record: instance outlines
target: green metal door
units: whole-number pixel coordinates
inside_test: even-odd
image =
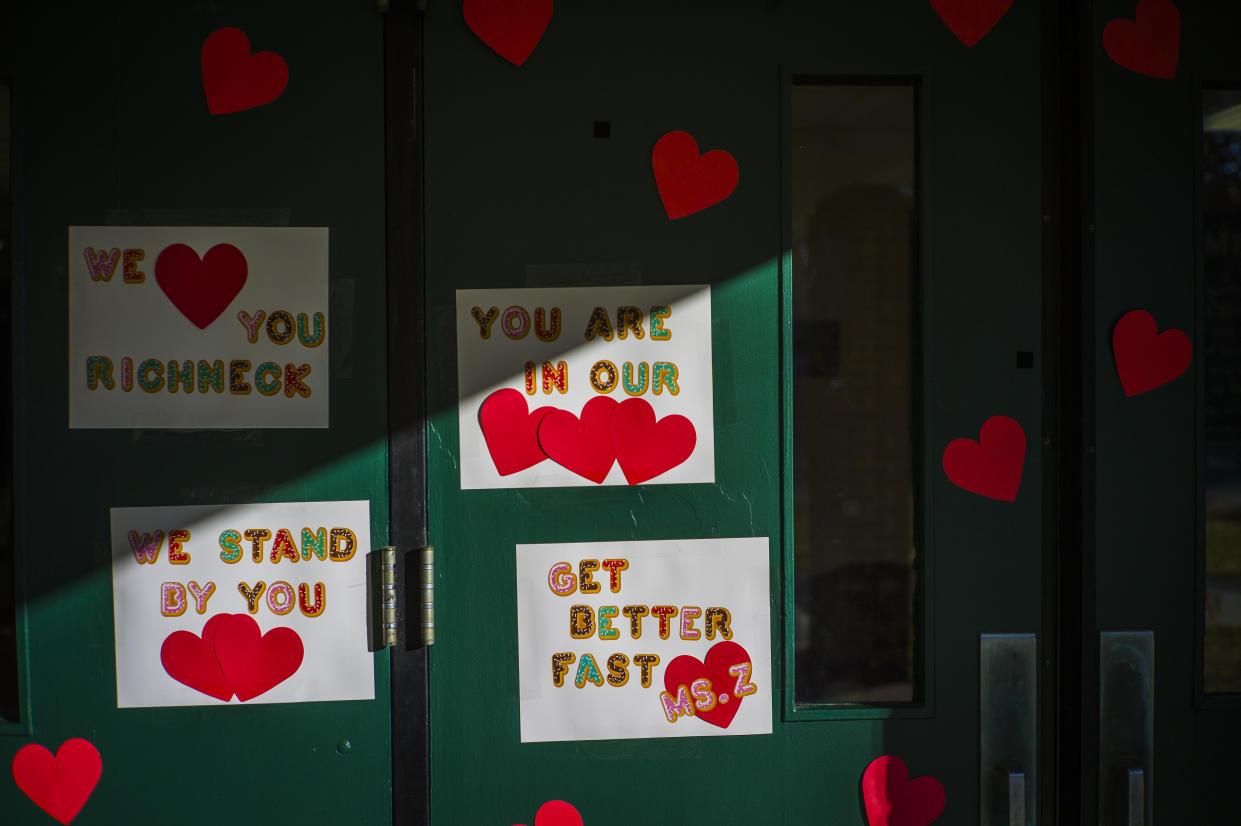
[[[981,804],[1008,815],[1009,789],[1037,810],[1034,635],[1041,633],[1043,525],[1040,10],[1035,2],[975,15],[914,0],[873,2],[664,3],[617,7],[582,4],[429,3],[426,15],[426,183],[430,532],[437,556],[437,641],[430,654],[432,823],[531,823],[548,800],[570,803],[586,822],[863,823],[862,776],[874,759],[888,754],[945,789],[944,823],[977,822]],[[530,682],[519,654],[534,634],[523,600],[553,599],[521,573],[532,543],[552,554],[560,543],[713,539],[766,538],[771,663],[751,700],[770,705],[771,733],[717,737],[719,725],[679,718],[663,737],[636,737],[614,725],[606,735],[534,741],[525,729],[526,706],[541,692],[607,699],[582,657],[630,650],[599,645],[606,629],[633,643],[626,616],[572,650],[572,667],[540,662]],[[615,466],[607,484],[584,482],[545,461],[509,479],[499,458],[479,447],[488,414],[480,388],[506,388],[524,418],[541,406],[564,407],[553,367],[565,361],[569,385],[603,397],[616,377],[573,366],[599,333],[592,305],[651,307],[660,285],[710,285],[713,427],[696,433],[714,445],[714,476],[704,481],[626,485]],[[462,350],[515,338],[538,348],[517,290],[566,310],[558,342],[497,364],[488,382],[474,383],[480,357]],[[691,135],[706,167],[697,212],[670,198],[658,143],[679,130]],[[665,674],[663,659],[649,688],[648,713],[660,720]],[[727,151],[739,170],[735,190],[711,177],[728,163],[710,150]],[[979,653],[997,635],[1015,635],[996,664]],[[580,575],[578,548],[563,547],[564,571]],[[998,684],[1008,685],[1004,708],[979,699]],[[567,610],[560,638],[586,635]],[[980,728],[991,732],[994,749],[979,757]],[[686,411],[646,394],[669,418]],[[914,805],[933,807],[933,792],[913,791]],[[711,646],[704,638],[686,651],[701,659]],[[603,725],[604,704],[581,727]],[[665,590],[672,604],[691,578]],[[494,485],[476,485],[479,461]],[[532,484],[544,472],[562,487]],[[676,305],[667,326],[678,340]],[[636,298],[612,302],[621,287]]]
[[[15,782],[22,771],[8,768],[21,749],[37,744],[55,753],[66,740],[85,739],[99,752],[103,772],[74,823],[218,823],[230,819],[340,823],[386,823],[392,818],[388,658],[357,647],[374,674],[374,699],[336,702],[233,703],[228,708],[202,693],[185,706],[118,708],[109,515],[117,507],[207,506],[213,513],[249,503],[359,501],[369,508],[371,537],[383,545],[388,524],[386,410],[382,18],[371,3],[225,3],[201,4],[16,4],[4,13],[3,73],[12,90],[13,329],[14,469],[20,704],[0,727],[0,752],[7,776],[0,786],[0,820],[15,825],[53,822]],[[83,254],[68,249],[69,226],[148,227],[326,227],[328,305],[325,310],[330,384],[314,373],[306,385],[326,400],[326,427],[127,427],[70,429],[69,338],[77,321],[68,314],[70,279]],[[202,50],[212,33],[232,26],[244,32],[253,53],[276,53],[287,66],[288,84],[276,96],[213,114],[204,93]],[[149,355],[154,360],[198,358],[196,330]],[[127,284],[118,266],[108,289],[157,292],[153,252],[142,264],[148,283]],[[210,603],[246,615],[234,582],[219,582]],[[222,553],[214,537],[196,536],[185,547],[197,561]],[[267,399],[273,373],[255,385],[252,369],[243,382],[257,400],[294,403],[282,393]],[[227,401],[240,386],[217,388],[209,383],[182,391]],[[210,326],[228,326],[246,347],[236,305]],[[243,60],[231,101],[255,90]],[[283,309],[291,319],[305,299],[293,288]],[[324,623],[342,597],[328,589]],[[255,617],[267,632],[274,616],[263,606]],[[247,284],[258,285],[264,275],[252,265]],[[143,394],[143,399],[173,399],[167,390]],[[124,381],[116,358],[116,394]]]

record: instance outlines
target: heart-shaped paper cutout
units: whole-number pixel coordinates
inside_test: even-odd
[[[1104,51],[1117,64],[1134,72],[1168,80],[1175,76],[1179,57],[1180,16],[1177,7],[1169,0],[1139,0],[1135,10],[1135,19],[1116,18],[1110,21],[1103,30],[1102,40]]]
[[[1155,319],[1148,311],[1134,310],[1125,314],[1115,325],[1112,338],[1114,358],[1118,375],[1126,396],[1132,396],[1149,391],[1177,378],[1186,371],[1192,360],[1192,342],[1187,334],[1177,328],[1158,333]]]
[[[54,757],[45,746],[29,743],[17,751],[12,763],[12,772],[15,783],[36,805],[62,824],[69,824],[82,809],[98,783],[102,770],[101,756],[93,744],[80,738],[64,741]]]
[[[956,486],[980,495],[1010,502],[1015,500],[1020,486],[1026,450],[1026,435],[1018,422],[1006,416],[994,416],[987,420],[980,430],[979,441],[963,438],[954,439],[944,451],[942,463],[946,475]]]
[[[664,679],[665,690],[671,695],[677,696],[681,686],[686,686],[687,693],[695,679],[706,678],[711,682],[711,691],[717,698],[714,707],[706,711],[695,708],[695,715],[703,721],[722,728],[727,728],[735,717],[744,698],[733,696],[739,675],[729,673],[730,669],[742,663],[752,663],[749,653],[740,645],[731,641],[722,641],[711,647],[703,661],[689,655],[681,655],[673,659],[665,670]]]
[[[696,431],[689,419],[680,415],[671,415],[657,421],[652,406],[644,399],[632,398],[620,403],[613,414],[610,427],[612,442],[618,462],[629,484],[637,485],[656,477],[681,464],[690,457],[696,445]]]
[[[968,47],[973,46],[994,27],[1012,5],[1013,0],[930,0],[931,5],[939,16],[957,38]]]
[[[240,111],[269,103],[282,94],[288,83],[288,68],[283,58],[273,52],[267,51],[251,54],[249,40],[242,30],[230,26],[213,32],[204,42],[201,53],[201,62],[204,90],[210,112],[217,115]]]
[[[304,648],[300,636],[291,628],[277,627],[260,636],[260,629],[256,621],[247,614],[225,614],[216,631],[214,641],[215,652],[221,669],[239,699],[244,702],[262,694],[289,678],[299,669],[304,657]]]
[[[738,164],[731,154],[723,150],[711,150],[700,156],[697,144],[691,135],[683,131],[670,131],[658,140],[652,152],[652,166],[659,194],[669,218],[676,219],[695,213],[726,199],[736,188],[739,178]]]
[[[536,814],[534,826],[583,826],[583,821],[579,812],[573,806],[566,802],[558,800],[550,800],[542,805]]]
[[[553,12],[553,0],[465,0],[462,8],[465,21],[471,31],[500,56],[517,66],[521,66],[536,47],[551,19]]]
[[[199,329],[205,329],[224,312],[246,283],[248,267],[245,257],[237,247],[225,243],[212,246],[201,260],[192,248],[184,244],[173,244],[162,250],[156,260],[155,275],[157,284],[176,308]]]
[[[543,418],[555,408],[542,407],[530,412],[525,398],[518,390],[507,388],[493,392],[485,399],[479,409],[479,421],[488,450],[499,474],[505,476],[518,472],[539,463],[547,458],[538,443],[538,427]]]
[[[583,408],[581,418],[563,410],[551,410],[543,418],[538,427],[538,441],[543,452],[554,461],[567,469],[596,483],[603,483],[616,459],[609,429],[610,420],[618,404],[609,396],[594,396]]]
[[[909,780],[906,766],[899,758],[884,754],[871,762],[865,770],[862,780],[863,799],[869,826],[926,826],[936,820],[946,807],[946,797],[942,784],[934,777],[924,776]]]
[[[215,634],[226,615],[220,614],[210,618],[204,626],[201,637],[185,630],[174,631],[165,640],[161,647],[161,662],[167,673],[174,679],[198,691],[226,702],[232,698],[234,691],[221,669],[214,648]]]

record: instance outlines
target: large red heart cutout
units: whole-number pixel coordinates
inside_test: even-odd
[[[1012,5],[1013,0],[930,0],[931,5],[939,16],[957,38],[968,47],[973,46],[995,26]]]
[[[237,247],[226,243],[212,246],[201,259],[192,248],[184,244],[173,244],[161,251],[155,263],[155,276],[157,284],[177,309],[199,329],[204,329],[217,319],[239,293],[246,282],[248,271],[247,260]]]
[[[612,416],[610,431],[616,457],[629,484],[636,485],[658,476],[686,461],[693,452],[696,445],[696,431],[689,419],[680,415],[671,415],[657,421],[652,406],[644,399],[632,398],[620,403]]]
[[[215,634],[214,649],[221,669],[240,701],[244,702],[262,694],[289,678],[299,669],[304,657],[304,648],[300,636],[292,628],[276,627],[261,636],[257,621],[247,614],[225,614]]]
[[[536,47],[551,19],[553,12],[553,0],[465,0],[462,9],[466,23],[472,32],[500,56],[517,66],[521,66]]]
[[[479,409],[479,421],[488,450],[499,474],[505,476],[518,472],[545,460],[547,456],[540,448],[537,435],[540,421],[555,408],[545,406],[529,412],[525,397],[517,390],[506,388],[494,392],[485,399]]]
[[[569,803],[558,800],[550,800],[542,805],[536,814],[534,826],[583,826],[583,821],[579,812]]]
[[[1132,396],[1149,391],[1177,378],[1186,371],[1192,359],[1192,342],[1186,333],[1177,329],[1170,329],[1158,334],[1155,319],[1148,311],[1134,310],[1125,314],[1115,325],[1112,338],[1114,359],[1125,396]]]
[[[954,484],[968,491],[991,498],[1014,502],[1020,486],[1026,449],[1025,434],[1018,422],[1006,416],[994,416],[987,420],[980,430],[979,441],[963,438],[954,439],[944,451],[942,462],[945,473]]]
[[[691,135],[683,131],[671,131],[660,138],[652,151],[652,166],[659,194],[669,218],[676,219],[695,213],[726,199],[736,188],[739,178],[738,164],[731,154],[723,150],[712,150],[700,156],[696,142]]]
[[[906,766],[899,758],[884,754],[871,762],[865,770],[862,780],[863,797],[869,826],[927,826],[939,817],[946,805],[946,797],[942,784],[934,777],[924,776],[909,780]]]
[[[161,662],[167,673],[174,679],[198,691],[226,702],[232,698],[234,690],[221,669],[214,646],[216,632],[227,615],[221,614],[210,618],[204,626],[201,637],[185,630],[174,631],[164,641],[161,647]]]
[[[1116,18],[1107,23],[1102,35],[1103,50],[1117,64],[1134,72],[1159,78],[1170,79],[1175,76],[1179,57],[1180,16],[1177,7],[1169,0],[1139,0],[1135,10],[1135,19]]]
[[[584,405],[580,419],[567,411],[554,409],[547,413],[538,426],[538,439],[540,447],[547,456],[565,468],[596,483],[603,483],[616,459],[609,424],[614,411],[618,406],[615,400],[607,396],[596,396]]]
[[[213,32],[204,42],[201,53],[201,62],[204,90],[210,112],[217,115],[239,111],[263,105],[277,98],[287,86],[288,70],[286,62],[278,54],[268,51],[251,54],[248,38],[242,30],[230,26]]]
[[[53,818],[63,824],[69,824],[82,809],[98,783],[102,770],[101,756],[93,744],[83,739],[76,738],[64,741],[54,757],[45,746],[29,743],[17,751],[12,763],[12,772],[16,785],[38,806]]]
[[[733,641],[722,641],[711,647],[703,661],[689,655],[681,655],[673,659],[665,670],[664,685],[670,695],[677,696],[681,686],[685,686],[688,691],[695,680],[705,678],[710,681],[711,691],[717,698],[714,707],[705,711],[695,707],[695,716],[707,723],[726,729],[735,717],[744,698],[733,696],[739,677],[747,677],[749,673],[741,675],[730,673],[730,669],[742,663],[752,664],[749,654],[743,647]]]

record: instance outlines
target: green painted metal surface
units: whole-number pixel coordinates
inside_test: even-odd
[[[116,709],[108,508],[113,507],[299,500],[370,499],[374,540],[382,545],[387,526],[382,17],[368,3],[125,3],[22,4],[8,12],[9,63],[14,93],[16,488],[20,606],[25,620],[25,703],[21,731],[1,731],[0,819],[13,825],[51,822],[6,777],[11,756],[28,741],[55,748],[67,738],[86,737],[103,756],[103,778],[75,823],[217,823],[228,819],[377,824],[391,821],[389,686],[386,654],[375,657],[376,701],[219,708]],[[332,329],[330,430],[93,431],[67,430],[67,226],[108,224],[279,224],[329,227]],[[243,28],[256,51],[275,50],[290,66],[289,88],[271,105],[220,117],[207,113],[198,58],[204,38],[224,25]]]

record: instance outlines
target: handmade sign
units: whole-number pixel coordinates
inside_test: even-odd
[[[1155,318],[1146,310],[1133,310],[1124,314],[1114,326],[1112,340],[1116,369],[1126,396],[1134,396],[1156,388],[1177,378],[1187,370],[1192,360],[1193,344],[1186,333],[1174,328],[1158,332]]]
[[[954,484],[968,491],[987,497],[1011,502],[1015,500],[1020,487],[1026,450],[1026,437],[1019,423],[1007,416],[992,416],[981,427],[978,441],[966,438],[954,439],[945,449],[942,460],[945,473]]]
[[[1134,19],[1118,18],[1112,20],[1105,26],[1102,36],[1104,51],[1116,64],[1137,73],[1168,80],[1175,76],[1179,58],[1180,28],[1180,14],[1175,4],[1169,0],[1141,0],[1136,5]]]
[[[934,777],[924,776],[909,780],[907,768],[901,759],[890,755],[883,755],[872,761],[865,770],[862,781],[863,799],[869,826],[926,826],[939,818],[946,805],[946,797],[942,784]]]
[[[671,131],[662,136],[652,150],[652,168],[660,197],[669,219],[677,219],[695,213],[722,201],[732,194],[739,181],[739,167],[732,155],[725,150],[715,149],[700,155],[696,141],[689,133],[682,131]]]
[[[260,106],[273,101],[285,90],[288,80],[288,68],[283,58],[274,52],[266,51],[251,54],[250,43],[244,32],[238,28],[226,27],[213,32],[205,41],[201,51],[201,66],[204,91],[210,112],[217,115],[230,113]]]
[[[299,428],[328,426],[329,313],[328,308],[328,229],[322,228],[214,227],[70,227],[69,234],[70,426],[81,428]]]
[[[517,545],[516,551],[521,742],[758,734],[771,733],[769,543],[766,537],[622,542]]]
[[[64,742],[53,756],[49,749],[39,744],[29,742],[17,751],[12,763],[12,772],[15,783],[35,804],[53,818],[63,824],[69,824],[81,810],[93,792],[102,774],[102,759],[96,747],[86,739],[74,738]]]
[[[118,707],[208,705],[370,699],[374,696],[372,656],[368,653],[365,556],[370,548],[369,503],[365,501],[133,508],[112,508],[111,520]]]
[[[714,482],[710,287],[702,286],[644,286],[628,287],[461,290],[456,293],[461,469],[462,489]]]
[[[988,33],[1010,8],[1013,0],[930,0],[931,5],[942,20],[966,47],[972,47]]]

